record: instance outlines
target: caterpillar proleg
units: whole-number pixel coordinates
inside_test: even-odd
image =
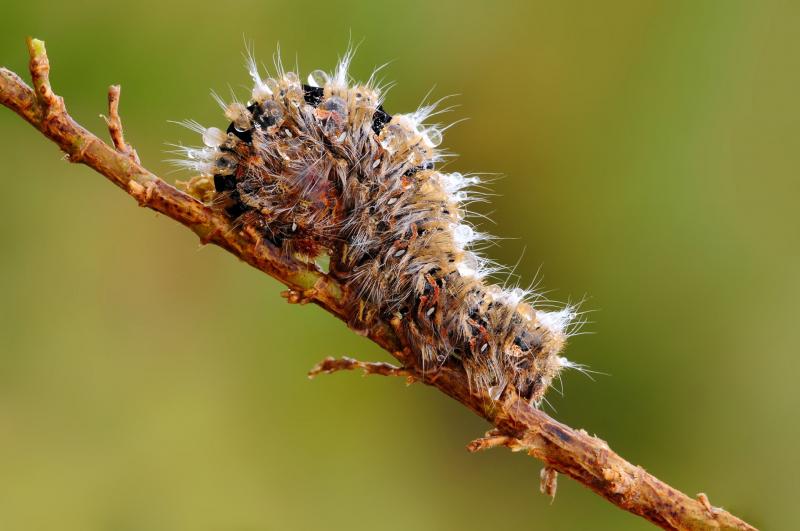
[[[255,230],[285,252],[311,260],[327,254],[330,274],[354,287],[352,292],[387,316],[399,317],[403,334],[418,356],[422,367],[433,372],[445,362],[462,364],[474,389],[497,401],[508,388],[538,406],[550,384],[563,368],[578,367],[560,356],[577,314],[573,306],[551,312],[535,308],[535,295],[519,288],[507,289],[490,283],[488,277],[497,269],[473,247],[486,237],[466,221],[466,204],[476,197],[472,191],[481,181],[478,175],[442,172],[436,169],[445,156],[440,147],[444,127],[425,124],[434,113],[436,105],[425,105],[408,114],[390,114],[383,106],[384,92],[373,76],[365,83],[354,83],[347,73],[353,53],[347,52],[331,75],[315,69],[304,84],[297,73],[285,71],[278,60],[274,77],[262,78],[254,60],[247,61],[254,85],[249,101],[226,104],[219,100],[229,124],[225,130],[187,122],[189,127],[202,135],[204,147],[181,149],[185,157],[178,164],[200,173],[184,186],[189,192]]]

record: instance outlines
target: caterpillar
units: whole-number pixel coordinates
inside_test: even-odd
[[[424,371],[434,371],[448,361],[462,365],[472,389],[498,401],[508,388],[538,407],[552,382],[564,368],[583,368],[559,355],[574,327],[577,311],[573,305],[553,312],[535,308],[536,294],[519,288],[507,289],[487,280],[499,269],[474,248],[485,237],[466,220],[468,203],[474,200],[482,178],[476,174],[446,173],[436,169],[448,155],[440,148],[445,127],[425,124],[436,112],[436,104],[423,105],[411,114],[390,114],[383,106],[385,91],[374,74],[364,83],[353,82],[348,73],[353,54],[351,49],[341,58],[332,75],[318,69],[309,74],[306,83],[276,60],[274,77],[263,78],[250,53],[246,64],[254,85],[249,101],[227,103],[215,95],[229,124],[225,130],[189,121],[183,124],[203,136],[203,147],[178,147],[183,157],[176,163],[199,174],[183,186],[191,194],[255,230],[286,253],[309,261],[328,255],[329,273],[353,288],[352,292],[387,316],[399,317],[406,342],[412,346]]]

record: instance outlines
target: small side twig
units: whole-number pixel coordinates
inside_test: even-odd
[[[63,102],[56,96],[52,90],[49,79],[50,67],[43,41],[29,37],[26,41],[30,57],[29,68],[35,91],[36,99],[39,105],[40,109],[46,113],[51,110],[57,107],[63,107]]]
[[[515,438],[502,434],[498,429],[493,429],[489,431],[482,437],[472,440],[467,446],[467,450],[473,453],[501,446],[505,446],[515,451],[515,446],[518,442]]]
[[[308,377],[312,379],[320,374],[330,374],[340,371],[363,370],[364,377],[371,374],[386,376],[390,376],[405,377],[410,385],[415,381],[415,376],[412,371],[383,362],[365,362],[347,357],[338,358],[326,357],[308,372]]]
[[[399,323],[381,317],[379,312],[360,301],[342,284],[313,265],[294,260],[267,241],[232,223],[230,219],[170,185],[143,167],[124,140],[117,107],[120,94],[112,89],[109,95],[109,126],[115,148],[109,146],[77,123],[68,114],[61,98],[55,95],[49,81],[49,65],[43,41],[29,38],[30,70],[34,88],[30,87],[13,72],[0,67],[0,103],[15,112],[63,150],[72,162],[81,162],[104,176],[137,200],[139,204],[167,216],[191,229],[203,242],[220,246],[254,267],[276,278],[289,288],[290,302],[312,302],[349,324],[359,323],[359,331],[398,359],[402,367],[414,367],[419,354],[411,350],[396,332]],[[618,507],[640,516],[665,529],[686,530],[722,529],[751,531],[756,529],[723,509],[712,507],[704,493],[693,499],[624,459],[609,448],[605,441],[560,423],[510,392],[501,403],[474,392],[462,367],[446,364],[437,369],[436,377],[421,380],[456,400],[495,426],[495,430],[470,444],[471,451],[501,446],[525,452],[545,463],[544,491],[554,493],[556,472],[570,476]],[[318,372],[360,368],[371,374],[399,375],[404,369],[387,365],[335,360]]]
[[[119,85],[113,85],[109,88],[108,95],[109,115],[106,120],[110,136],[117,151],[130,157],[135,163],[139,164],[140,160],[135,149],[125,142],[121,120],[119,113],[119,107],[120,93],[121,89]]]

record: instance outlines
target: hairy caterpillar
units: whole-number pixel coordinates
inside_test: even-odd
[[[264,80],[251,56],[247,63],[254,85],[249,102],[227,104],[217,97],[230,123],[225,131],[191,122],[184,124],[202,135],[204,148],[180,148],[184,157],[177,164],[200,173],[184,186],[190,193],[224,211],[243,225],[248,225],[288,253],[311,260],[325,254],[330,257],[329,273],[349,283],[357,296],[375,305],[382,313],[401,317],[403,334],[416,351],[424,370],[434,370],[449,360],[462,364],[474,389],[497,401],[508,387],[538,406],[550,384],[563,368],[580,367],[560,356],[577,312],[570,306],[556,312],[533,308],[530,292],[493,285],[484,280],[497,269],[473,250],[474,243],[484,237],[465,221],[465,204],[476,197],[467,190],[481,183],[479,176],[437,172],[436,166],[445,156],[440,149],[443,127],[423,123],[434,114],[435,104],[423,106],[412,113],[390,115],[383,107],[383,91],[373,76],[364,84],[353,83],[347,73],[353,52],[346,53],[331,76],[317,69],[308,76],[307,85],[276,61],[276,75]]]

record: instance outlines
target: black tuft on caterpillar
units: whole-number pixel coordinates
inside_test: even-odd
[[[324,254],[330,257],[330,273],[352,285],[354,293],[386,314],[399,316],[403,335],[419,356],[423,370],[434,370],[449,360],[464,367],[474,388],[497,401],[508,387],[538,406],[550,384],[563,368],[580,367],[560,356],[577,314],[572,305],[554,312],[534,308],[532,294],[519,288],[505,289],[486,281],[496,268],[474,251],[473,245],[486,237],[465,221],[465,204],[476,197],[468,191],[480,183],[479,176],[440,172],[434,168],[441,159],[442,126],[424,124],[434,114],[435,104],[424,106],[409,114],[389,114],[382,106],[382,89],[371,79],[362,84],[352,82],[347,73],[353,53],[346,53],[332,76],[316,69],[304,85],[296,73],[285,71],[278,62],[276,75],[263,80],[252,58],[247,62],[254,85],[250,101],[226,104],[217,98],[230,123],[225,131],[191,122],[185,124],[202,135],[204,147],[181,149],[186,158],[176,162],[199,173],[184,187],[201,200],[213,204],[243,225],[251,226],[287,253],[312,260]]]

